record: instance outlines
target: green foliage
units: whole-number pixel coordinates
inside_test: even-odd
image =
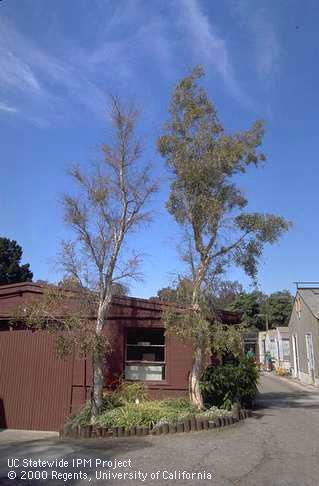
[[[237,358],[242,353],[243,341],[244,336],[247,331],[247,327],[245,324],[237,325],[224,325],[220,323],[216,323],[211,326],[210,334],[211,344],[211,349],[213,354],[221,358],[226,355],[233,355]]]
[[[92,406],[90,401],[88,401],[82,408],[71,416],[69,417],[68,422],[69,423],[73,425],[81,425],[81,426],[85,425],[90,424],[92,413]]]
[[[7,284],[11,284],[21,282],[32,281],[33,273],[30,271],[29,264],[25,264],[21,265],[21,260],[23,252],[21,246],[17,244],[17,242],[4,237],[0,237],[0,285]]]
[[[152,427],[160,421],[166,421],[172,423],[174,423],[188,416],[195,414],[195,409],[185,400],[164,400],[160,401],[146,401],[138,404],[132,403],[128,403],[121,407],[107,411],[98,418],[98,424],[109,427],[120,426],[126,427],[135,426],[141,426]]]
[[[265,303],[267,299],[267,296],[261,292],[257,291],[249,293],[244,292],[236,298],[232,304],[229,307],[230,310],[237,311],[241,314],[241,321],[246,324],[250,328],[256,328],[260,330],[265,330],[266,316],[264,310]]]
[[[40,298],[37,296],[18,306],[13,310],[12,324],[21,323],[30,328],[36,330],[44,330],[55,336],[56,351],[60,358],[64,358],[74,351],[78,352],[81,356],[90,355],[93,359],[97,356],[104,356],[110,352],[110,346],[106,336],[97,334],[92,321],[95,317],[96,297],[95,293],[85,288],[75,287],[71,289],[60,282],[59,286],[48,285],[43,288],[43,292]]]
[[[231,310],[238,311],[241,315],[242,322],[252,328],[254,327],[260,330],[265,330],[267,320],[269,328],[288,325],[293,305],[293,297],[288,290],[272,293],[269,297],[261,292],[257,291],[249,293],[244,292],[235,299],[228,307]]]
[[[199,415],[198,409],[190,404],[189,400],[184,398],[174,399],[156,400],[152,401],[147,399],[147,394],[144,386],[139,384],[123,384],[119,388],[112,393],[105,394],[103,398],[103,403],[100,415],[97,418],[96,423],[104,427],[120,427],[143,426],[151,428],[163,422],[170,423],[176,423],[181,420]],[[70,417],[69,422],[75,425],[85,425],[90,423],[91,417],[91,405],[89,401],[79,412]],[[226,413],[216,407],[212,407],[200,412],[200,415],[213,419]],[[138,404],[134,403],[137,397],[141,400]]]
[[[249,406],[252,400],[256,395],[258,390],[257,386],[259,378],[259,370],[255,362],[250,358],[242,357],[226,363],[208,367],[203,374],[201,381],[201,388],[204,398],[205,404],[219,406],[229,409],[234,402],[239,400],[243,406]]]
[[[183,305],[190,304],[191,300],[192,284],[191,279],[178,277],[175,287],[165,287],[159,290],[156,297],[153,297],[150,299],[155,301],[159,300],[172,303],[177,303]]]
[[[130,383],[122,382],[116,390],[104,393],[102,401],[101,412],[102,415],[111,416],[113,411],[116,417],[120,412],[114,412],[114,410],[119,408],[129,410],[131,405],[134,404],[136,399],[142,402],[148,399],[148,391],[144,384],[140,383]],[[80,411],[70,417],[70,422],[76,425],[84,425],[90,423],[92,415],[92,404],[89,400]]]
[[[135,403],[136,399],[143,401],[147,400],[148,396],[148,390],[146,386],[142,383],[128,383],[123,381],[113,393],[109,395],[114,400],[120,405],[125,405],[129,403]]]
[[[213,313],[206,309],[206,317],[201,313],[190,308],[177,311],[173,308],[167,308],[163,313],[163,319],[168,334],[174,335],[182,341],[186,341],[190,342],[196,347],[199,338],[201,341],[201,346],[203,350],[208,353],[212,352],[221,357],[226,354],[232,354],[237,357],[241,352],[243,336],[247,331],[247,327],[245,324],[237,325],[226,325],[220,322]]]
[[[290,292],[286,290],[282,291],[276,292],[270,295],[266,305],[264,312],[268,312],[269,327],[282,326],[286,326],[288,325],[293,306],[294,299]]]
[[[199,66],[178,83],[172,96],[169,109],[170,115],[157,142],[158,150],[171,173],[171,182],[167,208],[183,230],[184,235],[182,254],[182,259],[188,266],[188,277],[191,283],[190,301],[191,309],[176,319],[176,323],[167,315],[166,323],[170,332],[176,331],[178,336],[190,338],[194,345],[194,358],[190,376],[190,398],[199,407],[203,406],[198,385],[199,375],[203,367],[205,355],[209,348],[211,323],[216,318],[207,313],[206,289],[231,265],[241,266],[247,274],[256,281],[258,263],[265,245],[275,243],[290,225],[284,218],[272,214],[250,213],[246,211],[248,202],[240,189],[236,184],[235,176],[240,173],[244,174],[250,166],[259,166],[266,158],[259,150],[264,134],[263,123],[258,119],[248,130],[234,133],[227,133],[217,115],[216,108],[198,82],[204,75],[204,69]]]
[[[177,85],[170,104],[170,119],[164,126],[163,134],[158,138],[158,149],[172,173],[172,180],[167,207],[178,223],[189,229],[202,263],[211,263],[213,254],[215,267],[217,256],[229,256],[231,262],[243,267],[249,276],[256,277],[257,263],[265,243],[274,243],[290,226],[283,218],[270,214],[248,213],[243,210],[247,205],[247,200],[232,179],[237,173],[245,173],[248,167],[252,165],[258,166],[266,157],[258,150],[262,142],[264,132],[263,123],[257,120],[249,130],[231,134],[227,133],[218,118],[214,104],[210,101],[205,91],[198,85],[198,81],[204,74],[202,67],[197,67]],[[232,232],[234,238],[229,238],[230,244],[226,246],[222,236],[226,226],[229,237]],[[223,264],[227,263],[224,258]]]
[[[185,399],[167,399],[165,400],[143,401],[138,404],[129,402],[121,406],[104,408],[104,409],[97,419],[97,424],[106,427],[124,427],[143,426],[151,428],[162,423],[176,423],[181,420],[199,415],[198,409],[191,405],[189,401]],[[224,413],[216,407],[212,407],[199,414],[212,419]],[[73,423],[78,424],[85,424],[88,417],[87,411],[83,411],[78,416],[73,418]]]
[[[232,281],[226,280],[216,279],[216,281],[211,283],[213,284],[207,288],[206,293],[208,304],[212,309],[226,309],[235,301],[238,296],[244,292],[243,286],[237,281]]]

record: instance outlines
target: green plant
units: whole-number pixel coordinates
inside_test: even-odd
[[[126,402],[123,406],[111,410],[107,410],[99,416],[98,423],[103,426],[112,427],[123,426],[121,427],[141,426],[152,427],[159,422],[166,421],[164,422],[176,423],[177,421],[189,416],[194,416],[196,413],[196,409],[185,399],[179,399],[175,400],[171,399],[165,400],[157,400],[151,401],[149,400],[143,401],[138,404],[130,402]]]
[[[119,402],[119,404],[135,403],[136,399],[140,401],[144,401],[148,399],[148,391],[146,387],[143,383],[128,383],[123,381],[113,393],[112,395],[114,400]]]
[[[91,404],[89,400],[80,410],[73,414],[68,418],[67,423],[69,423],[73,425],[86,425],[90,423],[91,417]]]
[[[251,406],[252,399],[256,396],[258,390],[257,386],[259,378],[259,370],[255,362],[251,358],[243,357],[233,359],[233,361],[208,367],[203,374],[201,381],[201,387],[206,405],[213,405],[224,408],[229,410],[234,402],[239,400],[243,406]]]
[[[189,399],[185,398],[157,400],[147,400],[147,389],[143,384],[135,383],[129,384],[124,382],[113,392],[108,392],[104,394],[101,414],[96,419],[97,424],[104,427],[134,427],[141,426],[152,428],[162,423],[176,423],[185,419],[197,416],[202,416],[206,418],[214,419],[218,416],[229,414],[224,410],[220,410],[216,406],[200,411],[190,403]],[[69,418],[68,422],[74,425],[85,425],[91,423],[91,405],[88,401],[81,410]],[[140,400],[136,403],[136,398]]]

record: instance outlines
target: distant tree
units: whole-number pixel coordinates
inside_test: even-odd
[[[183,305],[190,304],[190,291],[192,287],[191,282],[188,278],[184,278],[178,277],[175,287],[165,287],[159,290],[156,297],[152,297],[151,300],[160,300],[173,303],[177,303]]]
[[[82,287],[81,282],[75,276],[71,275],[65,275],[62,280],[58,282],[58,287],[71,290],[71,289],[76,290],[81,289]]]
[[[58,282],[58,287],[70,290],[78,290],[83,288],[81,283],[75,276],[65,275],[62,280]],[[119,282],[114,282],[112,286],[112,295],[115,296],[123,296],[128,295],[128,286],[123,283]],[[39,283],[41,283],[45,286],[51,285],[48,282],[44,281],[39,281]]]
[[[225,309],[229,307],[236,299],[240,294],[244,293],[244,289],[242,285],[237,281],[227,281],[217,280],[213,287],[210,291],[210,295],[209,299],[215,307],[221,309]]]
[[[266,302],[263,306],[263,311],[268,317],[269,327],[273,328],[277,326],[286,326],[288,325],[293,306],[294,298],[288,290],[283,290],[271,294]]]
[[[171,182],[167,208],[184,231],[183,239],[185,250],[182,258],[190,270],[187,276],[192,283],[191,304],[189,312],[178,319],[166,317],[166,326],[192,340],[194,350],[192,367],[189,378],[190,399],[197,407],[202,408],[203,402],[199,384],[200,377],[204,366],[206,353],[211,348],[211,326],[208,320],[203,295],[208,280],[213,281],[229,264],[240,265],[249,276],[256,278],[258,262],[266,243],[274,244],[290,225],[281,217],[270,214],[250,213],[245,211],[247,200],[235,183],[234,176],[245,173],[249,166],[257,166],[266,158],[258,149],[262,142],[264,131],[262,121],[256,121],[249,130],[230,134],[224,128],[218,118],[215,107],[204,90],[198,86],[197,82],[204,74],[203,69],[199,66],[178,84],[172,96],[169,109],[169,118],[158,141],[158,150],[165,160],[171,174]]]
[[[33,274],[30,270],[30,264],[25,264],[21,265],[21,260],[23,252],[21,246],[17,244],[17,242],[4,237],[0,237],[0,285],[17,283],[21,282],[32,281]]]
[[[237,311],[240,314],[242,322],[250,328],[255,328],[259,330],[265,330],[266,326],[266,316],[264,311],[267,300],[267,296],[259,291],[254,291],[250,293],[244,292],[237,296],[236,298],[228,307],[229,310]]]
[[[176,289],[173,288],[169,286],[168,287],[164,287],[157,291],[157,295],[153,297],[150,298],[150,300],[155,301],[176,302],[177,302],[177,300]]]
[[[240,294],[244,292],[243,286],[238,281],[223,281],[217,280],[212,287],[208,285],[205,291],[205,295],[207,306],[213,309],[226,309]],[[190,304],[190,290],[192,287],[191,279],[179,277],[176,287],[168,286],[159,290],[156,297],[152,297],[151,300],[160,300],[168,302],[176,302],[182,304]]]
[[[241,294],[229,305],[229,309],[237,311],[240,313],[243,322],[247,324],[250,327],[254,327],[260,330],[264,330],[278,326],[284,326],[288,325],[289,320],[293,305],[294,298],[287,289],[273,293],[269,296],[259,291],[254,291],[250,293],[245,292]]]
[[[48,280],[38,279],[34,282],[34,283],[38,285],[45,286],[50,285],[49,281]]]

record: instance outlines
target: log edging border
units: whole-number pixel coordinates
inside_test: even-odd
[[[225,427],[246,419],[252,416],[252,410],[241,409],[236,416],[222,416],[218,417],[213,420],[201,417],[188,419],[172,424],[165,423],[153,428],[143,427],[131,427],[127,428],[121,427],[116,427],[110,428],[90,425],[78,426],[70,424],[66,424],[60,432],[60,438],[88,439],[104,439],[130,437],[140,437],[150,435],[154,436],[175,434],[176,433],[183,433],[198,432],[204,430],[215,429]]]

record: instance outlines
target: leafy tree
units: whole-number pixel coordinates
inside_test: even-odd
[[[30,264],[25,264],[21,265],[21,260],[23,252],[21,246],[17,244],[17,242],[1,236],[0,241],[0,285],[7,284],[11,284],[21,282],[32,281],[33,274],[30,270]]]
[[[73,349],[74,344],[92,355],[93,383],[92,418],[93,422],[101,409],[104,378],[104,371],[107,367],[105,360],[107,346],[105,331],[114,293],[123,292],[124,288],[117,285],[131,279],[137,279],[141,277],[138,270],[141,257],[137,254],[129,255],[123,251],[130,234],[150,221],[150,212],[146,211],[146,207],[152,195],[157,189],[157,185],[150,176],[150,166],[141,163],[141,147],[135,136],[137,114],[136,109],[124,107],[117,98],[111,97],[110,120],[113,127],[113,143],[105,144],[101,147],[103,159],[100,163],[93,163],[88,171],[84,171],[78,166],[72,167],[69,174],[78,191],[76,195],[64,195],[65,223],[73,230],[75,237],[73,241],[63,242],[59,262],[67,279],[66,284],[72,283],[74,292],[68,292],[63,285],[56,289],[49,289],[41,303],[24,310],[25,319],[30,325],[41,326],[58,333],[61,346],[65,352]],[[61,315],[61,307],[64,296],[69,296],[68,301],[71,308],[75,305],[75,312],[67,312],[67,305],[63,305],[65,316],[59,326],[57,324]],[[73,304],[75,294],[82,302]],[[80,293],[74,293],[80,289]]]
[[[82,289],[82,285],[81,283],[76,277],[67,275],[59,282],[58,281],[58,286],[67,290],[80,290]],[[119,282],[114,282],[112,288],[112,295],[115,296],[124,296],[128,295],[128,286],[123,283]],[[47,282],[41,282],[46,286],[51,285]]]
[[[177,303],[183,305],[190,303],[190,291],[192,287],[191,281],[187,278],[182,278],[178,277],[177,283],[175,287],[165,287],[159,290],[156,297],[153,297],[150,299],[155,301],[160,300],[173,303]]]
[[[212,310],[217,309],[226,309],[235,301],[238,296],[244,292],[243,286],[238,281],[225,281],[217,280],[212,287],[208,286],[205,290],[205,297],[207,304],[207,306],[212,308]],[[172,286],[165,287],[159,290],[156,297],[151,297],[151,300],[160,300],[173,303],[176,302],[182,304],[190,303],[189,293],[189,289],[192,288],[192,283],[190,279],[184,278],[179,278],[176,287],[170,287]]]
[[[284,326],[288,325],[289,320],[293,305],[293,297],[288,290],[284,290],[273,293],[269,296],[257,291],[249,293],[243,293],[237,297],[233,303],[229,307],[230,310],[238,311],[241,315],[242,321],[249,327],[254,327],[260,330],[266,330],[268,325],[269,328],[273,328],[277,326]]]
[[[290,317],[293,306],[294,298],[289,291],[285,290],[273,293],[269,296],[268,301],[264,304],[263,308],[264,312],[268,314],[269,327],[273,328],[277,326],[287,326],[289,322]]]
[[[249,166],[258,166],[266,157],[258,151],[265,130],[261,121],[256,121],[249,130],[232,134],[226,132],[218,118],[214,104],[208,98],[204,89],[199,87],[197,82],[204,74],[202,67],[197,67],[177,85],[171,99],[169,110],[169,118],[158,141],[158,150],[165,160],[171,174],[171,182],[167,208],[184,231],[185,250],[182,257],[189,269],[188,277],[192,282],[191,305],[188,313],[178,319],[179,328],[183,330],[182,334],[192,340],[194,351],[193,363],[189,379],[190,399],[197,406],[201,408],[203,404],[199,381],[204,366],[206,354],[211,345],[210,335],[211,329],[207,316],[203,294],[206,285],[220,275],[228,264],[240,265],[251,278],[256,278],[258,261],[266,243],[274,244],[290,225],[281,217],[270,214],[250,213],[245,211],[247,200],[234,182],[234,176],[245,173]],[[167,318],[167,326],[172,324],[176,330],[176,320]]]
[[[172,302],[177,302],[177,290],[169,286],[168,287],[164,287],[159,290],[158,291],[156,296],[155,297],[151,297],[150,300],[155,301],[162,301],[169,302],[174,303]]]
[[[67,285],[63,281],[56,285],[45,282],[40,284],[43,286],[43,294],[32,299],[28,303],[24,303],[16,308],[13,313],[12,324],[22,322],[27,326],[33,329],[43,330],[55,336],[57,354],[61,358],[67,356],[75,347],[81,355],[95,355],[101,353],[106,353],[108,349],[108,341],[102,336],[96,337],[95,327],[92,324],[96,316],[96,312],[97,296],[90,289],[81,287],[74,282],[72,288],[69,281]]]
[[[267,296],[259,291],[254,291],[250,293],[244,292],[237,297],[234,302],[229,305],[229,309],[239,312],[241,316],[241,320],[250,328],[256,328],[260,330],[264,330],[266,325],[266,315],[264,311],[267,300]]]
[[[208,287],[208,298],[211,302],[213,307],[221,309],[227,309],[236,299],[240,295],[244,292],[243,286],[237,281],[223,281],[218,279],[214,283],[213,288],[209,289]]]

